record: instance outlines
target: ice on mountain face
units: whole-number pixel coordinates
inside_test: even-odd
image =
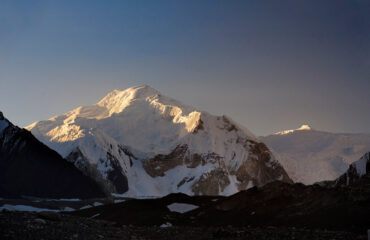
[[[63,115],[57,116],[45,121],[37,122],[26,128],[47,145],[58,152],[85,172],[94,177],[98,176],[100,182],[113,181],[118,175],[127,177],[129,188],[125,196],[162,196],[172,192],[183,192],[189,194],[231,194],[246,187],[279,178],[280,174],[274,174],[275,168],[278,164],[273,156],[269,151],[249,130],[225,116],[214,116],[162,95],[156,90],[148,86],[138,86],[121,91],[115,89],[95,105],[77,108]],[[254,162],[257,160],[265,164],[246,164],[245,161]],[[257,174],[261,168],[268,169],[266,174]]]

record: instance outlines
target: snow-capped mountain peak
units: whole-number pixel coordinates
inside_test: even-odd
[[[142,100],[147,101],[153,100],[158,98],[160,94],[158,91],[146,85],[141,86],[133,87],[124,90],[114,90],[106,95],[102,100],[97,103],[97,105],[105,108],[109,111],[109,115],[116,113],[120,113],[121,112],[134,101],[138,101]]]
[[[114,90],[106,95],[103,99],[95,105],[104,108],[109,112],[107,116],[111,116],[113,114],[118,114],[125,110],[126,108],[132,105],[147,104],[153,105],[152,106],[165,114],[167,113],[173,115],[179,115],[177,114],[187,115],[192,112],[196,111],[193,107],[187,106],[176,100],[167,97],[162,95],[159,91],[147,85],[140,85],[142,86],[132,87],[125,90]]]
[[[302,126],[296,129],[286,130],[275,133],[275,135],[283,135],[295,132],[296,131],[301,131],[314,130],[308,125],[304,125],[306,124],[302,125],[300,125]]]
[[[95,105],[80,107],[65,114],[47,120],[34,123],[27,128],[46,144],[74,163],[86,172],[94,175],[98,174],[101,181],[113,183],[116,192],[125,192],[127,188],[116,189],[121,185],[117,182],[128,181],[130,195],[161,195],[176,191],[180,191],[190,194],[228,194],[275,179],[291,181],[266,147],[247,129],[226,116],[214,116],[204,111],[200,111],[171,98],[164,96],[158,91],[145,85],[122,90],[115,90],[111,92]]]

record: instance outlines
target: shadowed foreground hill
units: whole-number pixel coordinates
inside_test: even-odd
[[[91,179],[81,173],[73,164],[68,162],[57,153],[38,141],[29,131],[16,127],[7,120],[0,111],[0,196],[5,197],[12,197],[29,196],[49,198],[82,198],[101,197],[105,196],[97,184]]]

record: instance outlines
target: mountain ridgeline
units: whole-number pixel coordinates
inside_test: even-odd
[[[104,186],[106,191],[123,194],[127,196],[163,196],[173,192],[181,192],[191,195],[229,195],[256,186],[260,186],[276,180],[292,183],[292,181],[266,145],[257,138],[247,129],[226,116],[215,116],[185,105],[178,101],[164,96],[156,90],[148,86],[140,86],[122,90],[114,90],[96,104],[75,109],[65,114],[43,121],[36,122],[27,127],[39,140],[56,151],[83,172]]]
[[[83,198],[102,197],[106,195],[95,182],[95,181],[86,176],[72,164],[63,159],[59,154],[39,141],[28,131],[15,126],[5,118],[0,111],[0,196],[5,197],[16,197],[27,196],[49,198]]]

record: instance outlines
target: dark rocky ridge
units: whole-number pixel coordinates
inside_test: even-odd
[[[248,226],[259,227],[273,226],[278,227],[290,227],[316,229],[346,230],[365,233],[370,227],[368,219],[370,215],[370,184],[353,187],[344,187],[328,188],[317,185],[306,186],[302,184],[289,184],[281,182],[273,182],[261,187],[255,187],[246,191],[242,191],[229,197],[195,196],[191,197],[183,194],[172,194],[159,199],[131,200],[121,203],[96,207],[75,212],[70,214],[86,217],[96,216],[96,218],[112,221],[118,224],[146,226],[157,226],[169,222],[175,226],[201,226],[205,227],[218,226],[227,226],[244,227]],[[199,206],[199,208],[183,214],[171,211],[166,207],[172,203],[186,203]]]
[[[39,141],[28,131],[12,125],[0,112],[0,120],[7,125],[0,133],[0,196],[9,197],[31,196],[49,198],[80,198],[103,197],[105,195],[97,184],[91,179],[80,172],[73,164],[68,162],[57,153],[46,146]]]

